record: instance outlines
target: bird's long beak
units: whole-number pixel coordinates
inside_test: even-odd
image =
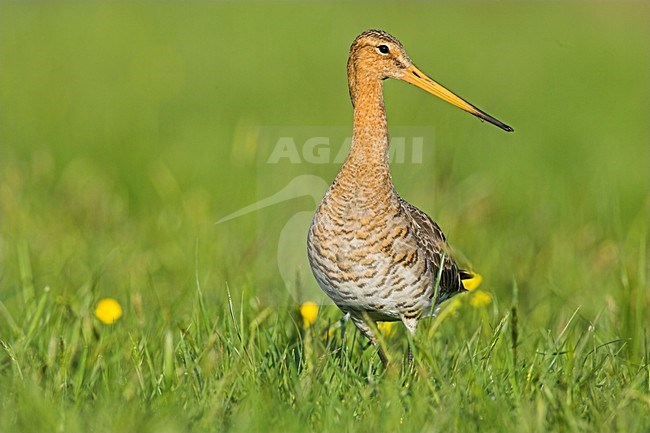
[[[511,132],[515,130],[513,128],[496,119],[453,93],[433,80],[412,64],[411,66],[406,69],[401,79],[422,89],[480,118],[493,124],[506,131]]]

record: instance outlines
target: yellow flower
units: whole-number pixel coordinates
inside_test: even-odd
[[[97,318],[104,324],[112,324],[116,322],[122,315],[122,309],[119,303],[115,299],[109,298],[104,298],[98,303],[94,313]]]
[[[311,301],[307,301],[300,306],[300,314],[303,320],[303,328],[307,329],[314,324],[317,318],[319,308],[317,304]]]
[[[475,308],[480,308],[486,306],[491,302],[492,298],[491,294],[482,290],[478,290],[472,294],[470,300],[470,304]]]
[[[384,337],[385,338],[389,338],[395,334],[396,332],[396,327],[394,326],[396,322],[377,322],[377,327]]]
[[[462,283],[465,289],[469,291],[473,291],[478,288],[482,281],[482,277],[480,274],[476,273],[472,273],[472,277],[467,279],[462,279]]]

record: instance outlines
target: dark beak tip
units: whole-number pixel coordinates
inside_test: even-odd
[[[488,118],[488,122],[493,124],[494,125],[507,132],[514,132],[514,128],[499,121],[493,118],[489,119]]]

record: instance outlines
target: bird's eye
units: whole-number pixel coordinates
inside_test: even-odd
[[[389,52],[389,47],[386,45],[382,45],[384,44],[377,46],[378,51],[382,54],[388,54]]]

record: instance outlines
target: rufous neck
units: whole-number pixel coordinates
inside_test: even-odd
[[[355,82],[355,88],[350,90],[353,97],[354,112],[353,133],[351,148],[346,164],[350,163],[356,166],[366,166],[384,169],[388,172],[388,149],[389,143],[385,110],[382,93],[382,80],[375,78],[365,77],[357,75]]]

